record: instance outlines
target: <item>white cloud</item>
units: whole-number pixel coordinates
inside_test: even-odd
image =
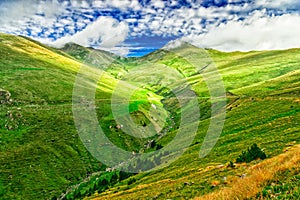
[[[135,10],[139,10],[141,9],[141,5],[140,5],[138,0],[105,0],[99,1],[101,0],[96,0],[92,2],[93,7],[98,8],[106,8],[110,7],[117,8],[121,10],[126,10],[130,8],[131,9]]]
[[[163,49],[168,50],[174,49],[181,46],[183,44],[182,40],[175,40],[171,41],[166,45],[163,47]]]
[[[111,48],[116,46],[123,42],[126,39],[128,31],[128,25],[124,22],[119,22],[113,18],[107,17],[100,17],[95,21],[87,26],[86,28],[79,32],[71,36],[63,37],[50,44],[57,47],[61,47],[70,42],[76,43],[83,46],[93,46],[105,48]]]
[[[33,34],[34,34],[42,30],[41,26],[46,27],[50,27],[56,22],[56,18],[63,12],[66,5],[64,3],[60,3],[56,0],[49,1],[27,0],[28,1],[20,0],[13,1],[0,1],[0,31],[12,33],[22,34],[27,28],[32,29]],[[35,24],[35,27],[32,25]]]
[[[128,47],[114,47],[110,48],[98,48],[105,51],[108,51],[121,56],[125,56],[129,54],[129,50],[130,51]]]
[[[56,0],[49,1],[45,2],[46,1],[29,0],[23,1],[25,0],[16,0],[14,1],[7,1],[1,2],[0,11],[0,22],[5,23],[9,23],[14,21],[23,20],[27,20],[32,17],[37,13],[42,13],[44,14],[46,18],[51,19],[60,14],[64,9],[64,5],[63,5]]]
[[[152,5],[157,8],[164,8],[165,7],[165,3],[163,1],[159,0],[152,0]]]
[[[256,0],[256,5],[265,7],[270,8],[279,8],[283,9],[299,7],[300,3],[299,0]]]
[[[210,47],[228,51],[241,50],[287,48],[300,46],[298,36],[300,32],[298,26],[299,22],[299,16],[300,4],[299,0],[256,0],[251,3],[240,3],[242,0],[228,0],[228,5],[220,7],[200,7],[202,0],[187,0],[193,5],[190,7],[180,6],[180,1],[167,2],[163,0],[152,0],[146,5],[142,6],[138,0],[74,0],[70,1],[66,0],[26,0],[0,1],[0,31],[9,33],[27,35],[37,40],[58,46],[62,46],[68,42],[74,42],[84,46],[91,46],[108,49],[123,54],[133,49],[120,47],[120,45],[128,35],[133,37],[148,36],[180,36],[185,35],[183,39],[203,47]],[[103,11],[110,12],[117,9],[122,13],[117,15],[113,12],[111,17],[101,17],[94,21],[95,12]],[[288,11],[294,13],[270,17],[270,12],[287,13],[287,9],[298,9],[298,11]],[[169,6],[179,5],[178,9],[173,9]],[[116,17],[123,22],[111,18]],[[268,8],[268,14],[264,8]]]
[[[224,51],[234,51],[241,50],[239,51],[260,50],[284,49],[300,47],[300,27],[296,25],[300,23],[300,16],[295,14],[287,14],[280,16],[264,16],[264,13],[255,12],[254,16],[242,21],[231,21],[218,27],[215,27],[208,31],[208,33],[184,37],[182,39],[200,47],[209,47]]]

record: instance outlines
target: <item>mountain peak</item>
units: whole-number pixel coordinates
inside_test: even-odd
[[[178,39],[177,40],[173,40],[167,43],[162,49],[167,50],[171,50],[181,48],[193,46],[189,43]]]

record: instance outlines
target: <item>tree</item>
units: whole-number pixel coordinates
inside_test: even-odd
[[[249,148],[248,149],[247,151],[243,151],[236,160],[237,163],[247,162],[248,163],[259,158],[260,159],[265,159],[267,157],[264,151],[260,149],[256,143]]]

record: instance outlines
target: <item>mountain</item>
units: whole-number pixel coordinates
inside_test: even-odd
[[[64,52],[65,52],[75,58],[83,62],[96,66],[100,64],[101,63],[101,59],[100,61],[99,58],[104,57],[108,59],[108,60],[119,59],[120,59],[120,57],[109,52],[104,51],[91,48],[86,48],[74,43],[68,43],[60,50]]]
[[[256,174],[255,170],[260,166],[264,169],[272,162],[286,167],[279,169],[272,167],[273,173],[266,178],[261,179],[253,198],[257,195],[263,195],[268,198],[280,192],[281,197],[297,198],[299,185],[299,162],[292,154],[298,155],[300,107],[299,91],[300,87],[299,74],[300,49],[269,51],[235,52],[226,53],[211,49],[207,50],[201,49],[187,43],[180,44],[173,48],[164,48],[141,58],[122,58],[110,53],[80,46],[75,44],[68,44],[62,49],[55,49],[23,37],[0,34],[0,103],[0,199],[47,199],[62,196],[66,199],[82,198],[101,199],[168,199],[206,197],[202,195],[213,195],[227,187],[237,188],[241,176],[252,181]],[[180,129],[190,130],[195,123],[199,128],[194,138],[179,138],[175,144],[179,148],[189,140],[191,141],[183,155],[167,167],[154,171],[128,174],[106,171],[107,167],[94,158],[85,146],[95,141],[82,140],[75,118],[86,120],[76,115],[77,97],[81,94],[90,94],[95,87],[95,109],[97,119],[106,135],[115,145],[129,152],[133,155],[139,152],[154,152],[153,156],[144,162],[144,167],[158,165],[162,159],[174,156],[180,150],[174,150],[173,154],[156,155],[155,150],[163,149],[173,141]],[[205,158],[199,158],[199,152],[205,139],[210,122],[222,115],[222,109],[226,109],[226,120],[220,137],[212,151]],[[236,159],[253,144],[257,144],[267,154],[267,161],[256,160],[245,164],[236,163]],[[125,123],[135,134],[136,126],[144,127],[153,124],[154,134],[148,137],[136,137],[127,133],[116,119],[124,117],[128,111],[133,123]],[[191,88],[194,92],[196,105],[201,115],[196,118],[189,115],[193,105],[190,99],[178,99],[174,95],[185,95]],[[182,116],[196,120],[192,123],[182,124]],[[284,159],[293,160],[295,166]],[[224,82],[224,92],[220,89]],[[220,105],[217,109],[211,105]],[[114,107],[118,111],[113,113]],[[283,183],[289,187],[282,187]]]
[[[183,156],[166,168],[151,172],[139,174],[121,182],[101,193],[96,193],[89,198],[94,199],[188,199],[198,197],[217,199],[225,198],[217,194],[224,189],[228,193],[219,193],[228,195],[228,199],[258,198],[262,195],[266,199],[278,195],[284,198],[299,199],[299,158],[287,164],[284,160],[288,158],[283,152],[290,151],[291,147],[299,143],[299,121],[300,117],[299,80],[300,69],[298,64],[300,57],[300,49],[295,49],[272,51],[235,52],[226,53],[211,49],[207,51],[222,76],[227,94],[226,119],[223,131],[216,145],[210,154],[204,158],[199,159],[199,152],[210,123],[209,114],[200,121],[199,129],[193,143]],[[203,51],[191,46],[185,47],[178,52],[172,49],[166,50],[159,50],[140,60],[151,60],[157,63],[164,64],[181,72],[192,85],[194,90],[199,95],[200,110],[207,113],[208,102],[203,101],[203,97],[206,97],[205,84],[202,77],[212,72],[199,72],[195,74],[190,72],[191,65],[185,58],[180,56],[185,52],[198,51],[200,56]],[[272,160],[260,163],[259,159],[246,164],[235,163],[236,159],[253,144],[257,143]],[[165,146],[174,135],[175,130],[157,142]],[[270,172],[266,178],[251,169],[258,169],[259,166],[264,166],[266,173],[270,168]],[[288,166],[281,169],[271,167],[270,162],[275,162],[274,166]],[[239,180],[246,176],[244,186]],[[290,155],[298,151],[300,147],[296,147]],[[257,182],[253,191],[250,187]],[[203,195],[211,193],[212,197]],[[287,178],[282,174],[289,174]],[[234,189],[230,190],[231,185]]]

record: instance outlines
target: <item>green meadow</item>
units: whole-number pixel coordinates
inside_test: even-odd
[[[235,52],[228,53],[210,49],[203,50],[186,43],[175,51],[159,50],[141,58],[123,58],[106,52],[71,44],[66,45],[63,49],[55,49],[23,37],[0,34],[0,162],[0,199],[55,199],[66,193],[64,199],[189,199],[203,196],[230,186],[229,181],[233,177],[250,176],[247,170],[263,161],[258,159],[247,163],[236,163],[236,159],[253,144],[257,144],[267,155],[267,160],[282,154],[286,149],[300,143],[300,49],[271,51]],[[175,138],[179,128],[187,129],[194,124],[181,124],[181,118],[184,112],[189,110],[189,104],[181,106],[172,89],[181,87],[184,94],[189,85],[195,93],[200,114],[197,120],[198,131],[183,155],[166,167],[154,171],[131,174],[124,174],[120,172],[105,172],[107,167],[91,155],[84,145],[76,129],[73,113],[73,91],[77,76],[81,70],[92,76],[85,76],[78,87],[86,88],[86,92],[95,87],[95,109],[98,121],[106,135],[114,145],[130,152],[149,152],[164,148]],[[213,101],[207,79],[218,89],[218,82],[214,83],[217,74],[221,75],[226,95],[226,117],[223,130],[214,148],[205,158],[199,158],[199,153],[211,121]],[[299,168],[296,162],[294,167],[274,175],[274,180],[262,183],[259,192],[251,198],[255,199],[261,197],[267,199],[276,193],[282,199],[299,199]],[[152,125],[156,133],[146,138],[135,137],[122,131],[112,110],[112,101],[115,97],[119,110],[117,115],[121,117],[129,112],[132,122],[130,129]],[[154,155],[146,164],[154,167],[161,164]],[[185,137],[178,144],[185,143]],[[99,74],[103,76],[94,78]]]

